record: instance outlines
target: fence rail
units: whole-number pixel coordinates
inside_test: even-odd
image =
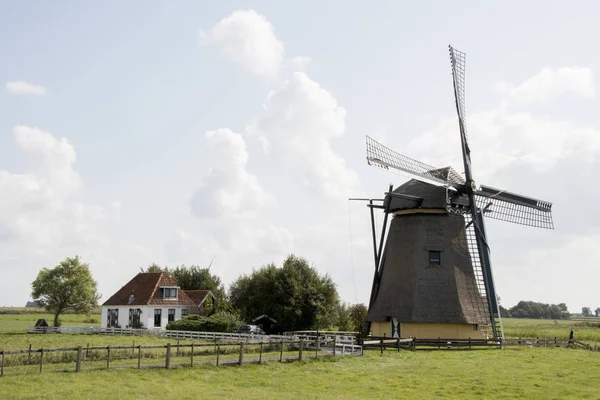
[[[35,366],[35,371],[43,372],[45,367],[59,371],[72,370],[79,372],[84,369],[132,368],[131,361],[137,361],[135,365],[138,369],[147,368],[171,368],[203,364],[208,365],[239,365],[269,361],[288,362],[312,358],[363,355],[362,347],[358,345],[334,342],[326,346],[319,346],[318,342],[313,343],[302,340],[272,340],[267,342],[248,343],[244,341],[238,343],[226,342],[180,344],[178,340],[176,344],[168,343],[164,345],[98,346],[30,349],[24,350],[0,350],[0,377],[5,376],[5,370],[11,369],[15,374],[32,372],[31,366]],[[58,352],[56,356],[51,355]]]

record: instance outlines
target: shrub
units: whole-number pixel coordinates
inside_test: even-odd
[[[190,315],[181,320],[169,322],[167,326],[167,330],[199,331],[206,332],[235,332],[243,324],[238,315],[225,312],[218,312],[208,317],[197,315]]]

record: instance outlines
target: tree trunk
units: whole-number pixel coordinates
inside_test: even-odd
[[[54,316],[54,320],[53,325],[54,327],[58,327],[59,325],[59,318],[60,312],[58,311],[56,312],[55,312]]]

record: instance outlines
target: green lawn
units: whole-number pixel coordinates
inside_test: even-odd
[[[245,365],[241,367],[200,367],[171,370],[137,370],[133,369],[39,374],[12,376],[8,375],[0,380],[0,397],[8,399],[60,399],[71,398],[84,399],[145,398],[209,399],[222,398],[262,399],[267,398],[290,399],[305,399],[424,398],[464,398],[547,399],[553,398],[594,399],[600,398],[596,382],[600,373],[600,353],[579,350],[537,349],[477,350],[473,351],[388,351],[381,357],[377,351],[366,352],[364,357],[350,357],[286,364],[272,362],[265,365]]]

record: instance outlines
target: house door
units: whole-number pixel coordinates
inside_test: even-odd
[[[399,338],[400,336],[400,326],[398,321],[397,318],[393,317],[391,319],[391,324],[392,332],[391,337],[394,338]]]

